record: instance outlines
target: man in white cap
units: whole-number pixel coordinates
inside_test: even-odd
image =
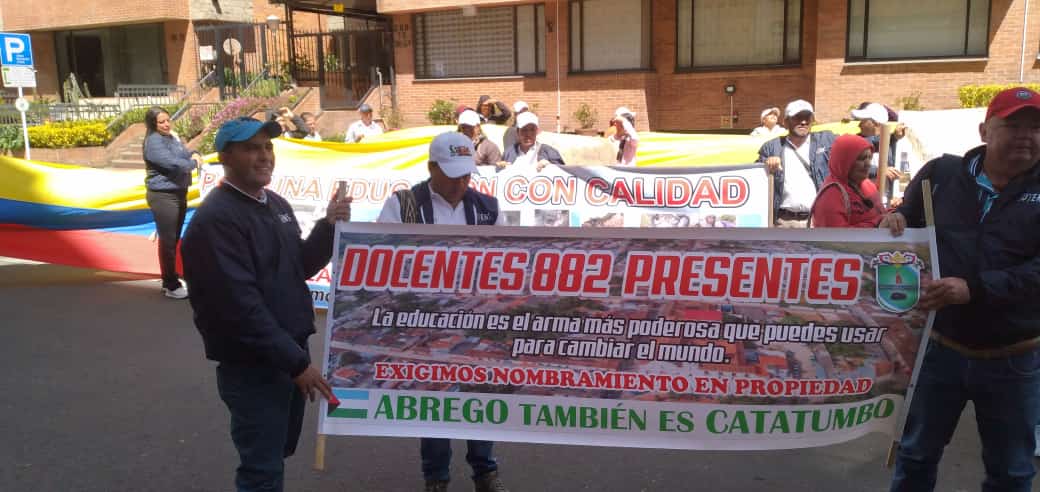
[[[386,202],[377,220],[380,223],[410,223],[464,225],[505,225],[503,215],[499,212],[497,199],[479,192],[469,187],[470,176],[477,171],[473,158],[474,152],[473,143],[468,137],[456,131],[438,135],[430,145],[428,167],[431,178],[407,190],[396,191]],[[450,439],[422,438],[420,450],[426,492],[446,492],[449,480],[452,452]],[[508,492],[498,477],[497,462],[492,455],[493,441],[468,440],[466,458],[472,469],[475,492]]]
[[[346,143],[357,143],[367,136],[372,136],[384,133],[381,125],[373,120],[373,109],[367,104],[362,104],[358,110],[362,120],[354,122],[349,128],[345,140]]]
[[[750,135],[753,137],[775,137],[779,136],[787,130],[779,124],[780,110],[778,107],[771,107],[763,110],[760,115],[760,121],[763,125],[754,129]]]
[[[460,114],[458,120],[458,131],[468,137],[473,141],[475,149],[475,161],[476,165],[497,165],[501,160],[502,155],[497,145],[489,139],[482,132],[480,127],[481,123],[481,119],[479,114],[472,110],[467,109]]]
[[[615,130],[608,140],[613,144],[617,145],[617,149],[616,164],[623,166],[636,166],[636,153],[639,142],[639,138],[634,126],[635,118],[636,114],[626,107],[619,107],[610,122]]]
[[[515,117],[522,113],[531,111],[529,105],[523,101],[516,101],[513,106],[514,124],[508,127],[505,132],[503,138],[503,148],[508,148],[513,146],[516,142],[518,129],[515,121]]]
[[[879,160],[878,153],[880,149],[880,138],[882,126],[892,121],[890,112],[884,105],[877,103],[862,103],[859,108],[851,111],[852,118],[859,120],[860,136],[869,141],[873,146],[874,153],[872,159],[870,177],[876,177],[878,169]],[[891,134],[888,152],[888,166],[886,176],[888,180],[895,180],[900,178],[900,171],[895,165],[896,144],[905,134],[906,129],[905,125],[899,124]],[[888,191],[893,190],[889,186]]]
[[[540,132],[538,116],[529,111],[520,114],[516,118],[518,133],[518,141],[503,151],[503,162],[498,163],[501,168],[510,165],[521,165],[534,167],[539,171],[549,164],[564,165],[565,163],[559,152],[551,146],[537,142],[537,137]]]
[[[758,161],[764,164],[767,172],[773,175],[774,185],[774,225],[781,227],[806,227],[812,205],[818,190],[829,172],[830,149],[836,137],[831,131],[810,132],[814,119],[814,107],[806,100],[795,100],[787,105],[785,112],[785,125],[789,131],[788,135],[775,138],[764,143],[760,148]]]

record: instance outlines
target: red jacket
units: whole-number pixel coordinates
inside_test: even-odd
[[[831,149],[831,155],[829,163],[829,174],[816,197],[812,211],[812,226],[817,227],[840,227],[871,228],[877,226],[883,213],[880,197],[877,187],[869,178],[861,181],[858,187],[859,194],[849,183],[848,176],[859,154],[866,149],[872,149],[872,145],[867,140],[855,135],[842,135],[836,139]]]

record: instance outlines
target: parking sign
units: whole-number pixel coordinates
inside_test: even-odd
[[[34,67],[30,36],[28,34],[14,33],[0,33],[0,65],[7,66],[11,66]]]
[[[30,35],[18,33],[0,33],[0,72],[5,87],[36,87],[36,82]]]

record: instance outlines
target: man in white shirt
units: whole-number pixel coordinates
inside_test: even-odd
[[[411,223],[465,225],[505,225],[503,215],[499,212],[497,198],[476,191],[468,186],[471,174],[476,172],[473,141],[468,137],[456,131],[438,135],[430,145],[428,166],[430,178],[408,190],[396,191],[386,202],[376,222],[383,223]],[[421,438],[421,460],[426,492],[446,492],[450,474],[450,465],[452,453],[450,440],[439,438]],[[473,471],[474,488],[475,492],[508,492],[498,477],[497,462],[492,455],[493,441],[468,440],[466,458]]]
[[[814,119],[814,110],[811,104],[803,100],[796,100],[787,105],[785,112],[785,125],[790,134],[765,142],[760,149],[758,162],[763,163],[766,171],[773,175],[774,183],[773,209],[774,213],[774,225],[781,227],[805,227],[817,192],[829,172],[830,149],[836,137],[831,131],[810,132]]]
[[[533,113],[529,111],[517,115],[516,120],[518,131],[517,142],[503,150],[502,160],[499,164],[500,169],[509,165],[532,166],[539,171],[549,164],[565,165],[563,158],[556,149],[546,144],[542,144],[537,141],[537,137],[541,131],[539,125],[539,118]]]
[[[354,122],[349,128],[345,140],[346,143],[357,143],[367,136],[379,135],[383,133],[383,129],[381,125],[373,121],[373,110],[368,104],[362,104],[358,110],[362,120]]]

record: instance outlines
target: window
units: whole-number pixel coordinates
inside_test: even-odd
[[[570,4],[570,72],[630,69],[651,69],[651,0],[572,0]]]
[[[847,60],[915,59],[939,57],[973,57],[986,56],[988,45],[990,0],[849,0]]]
[[[693,69],[727,67],[792,65],[800,63],[802,0],[677,0],[677,68]]]
[[[544,4],[508,7],[480,8],[475,16],[464,16],[460,9],[414,15],[416,77],[421,79],[492,76],[545,73],[545,33]]]

